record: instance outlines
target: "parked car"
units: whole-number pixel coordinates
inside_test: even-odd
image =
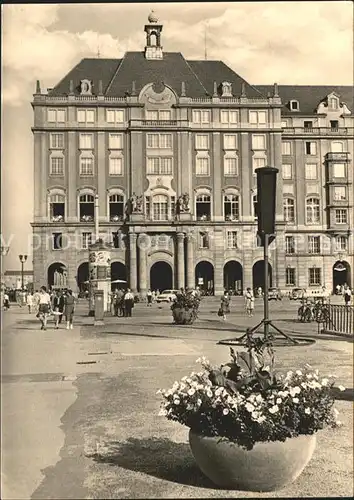
[[[282,294],[279,288],[271,287],[273,288],[269,288],[268,293],[268,300],[282,300]]]
[[[292,300],[300,300],[302,297],[303,293],[303,289],[299,288],[295,288],[290,292],[289,299]]]
[[[172,302],[177,296],[178,290],[164,290],[157,296],[156,301],[157,303],[164,302]]]

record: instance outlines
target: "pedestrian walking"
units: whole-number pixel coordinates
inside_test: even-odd
[[[124,302],[125,316],[127,317],[131,317],[132,315],[132,309],[134,306],[134,296],[130,289],[128,287],[127,291],[124,296]]]
[[[253,292],[250,287],[248,287],[245,294],[245,304],[246,314],[249,316],[253,316],[254,308],[254,303],[255,301]]]
[[[149,289],[147,292],[147,305],[148,307],[152,307],[152,291]]]
[[[221,298],[220,309],[219,307],[218,315],[222,317],[225,322],[226,319],[226,313],[227,315],[230,311],[230,298],[227,291],[225,291],[223,296]]]
[[[26,301],[28,308],[29,314],[31,314],[33,305],[33,295],[32,293],[28,293],[26,300]]]
[[[52,303],[53,313],[55,317],[55,328],[58,329],[59,325],[60,324],[61,324],[64,311],[64,307],[65,303],[64,297],[61,291],[58,290],[52,299]]]
[[[72,290],[68,288],[64,301],[64,313],[67,325],[66,324],[66,329],[73,329],[73,320],[75,305],[75,300],[72,294]]]
[[[9,297],[9,296],[7,292],[6,290],[3,296],[3,304],[4,310],[8,310],[10,306]]]
[[[351,289],[350,288],[346,283],[344,286],[343,292],[343,296],[344,300],[346,306],[349,306],[351,301],[352,293]]]
[[[40,289],[39,293],[38,306],[38,311],[37,316],[41,323],[41,330],[46,330],[48,316],[50,315],[51,309],[51,301],[50,296],[47,292],[46,286],[42,286]]]

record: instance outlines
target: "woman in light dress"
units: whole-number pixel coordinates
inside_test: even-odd
[[[254,300],[255,302],[253,291],[248,287],[246,291],[245,298],[245,306],[246,312],[248,316],[253,316],[254,308]]]

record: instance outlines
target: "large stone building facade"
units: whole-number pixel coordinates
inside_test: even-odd
[[[129,52],[121,59],[83,59],[52,89],[43,92],[38,81],[32,104],[34,112],[34,137],[35,197],[33,227],[33,259],[35,288],[44,283],[54,285],[59,273],[64,273],[67,285],[75,290],[88,280],[88,246],[96,239],[95,206],[98,202],[99,236],[112,243],[111,279],[126,279],[132,289],[144,293],[148,290],[199,286],[219,294],[226,288],[241,290],[248,286],[255,287],[263,284],[263,249],[257,243],[257,220],[255,215],[257,196],[255,169],[268,165],[278,167],[276,207],[276,239],[270,246],[270,283],[286,291],[294,287],[325,286],[330,289],[344,282],[351,284],[354,264],[353,217],[353,89],[349,87],[251,85],[220,61],[188,61],[179,53],[164,52],[162,45],[162,26],[152,14],[146,27],[146,46],[143,52]]]

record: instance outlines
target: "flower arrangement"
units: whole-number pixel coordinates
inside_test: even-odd
[[[176,297],[171,306],[172,313],[173,317],[175,323],[184,324],[188,324],[193,323],[196,318],[197,318],[200,301],[199,294],[187,293],[178,293]]]
[[[207,436],[218,436],[229,440],[248,450],[252,449],[256,442],[275,441],[284,441],[288,438],[306,434],[313,434],[326,426],[336,427],[342,424],[337,419],[338,412],[334,407],[334,399],[331,390],[334,384],[334,377],[320,378],[318,371],[306,364],[303,370],[289,371],[285,374],[277,374],[274,370],[274,352],[272,346],[272,337],[262,338],[253,338],[252,334],[247,334],[247,351],[237,353],[230,347],[231,362],[214,368],[205,357],[198,360],[202,364],[203,370],[185,377],[179,382],[174,382],[172,389],[159,391],[165,399],[159,414],[187,426],[197,433]],[[339,385],[340,391],[345,389]]]

